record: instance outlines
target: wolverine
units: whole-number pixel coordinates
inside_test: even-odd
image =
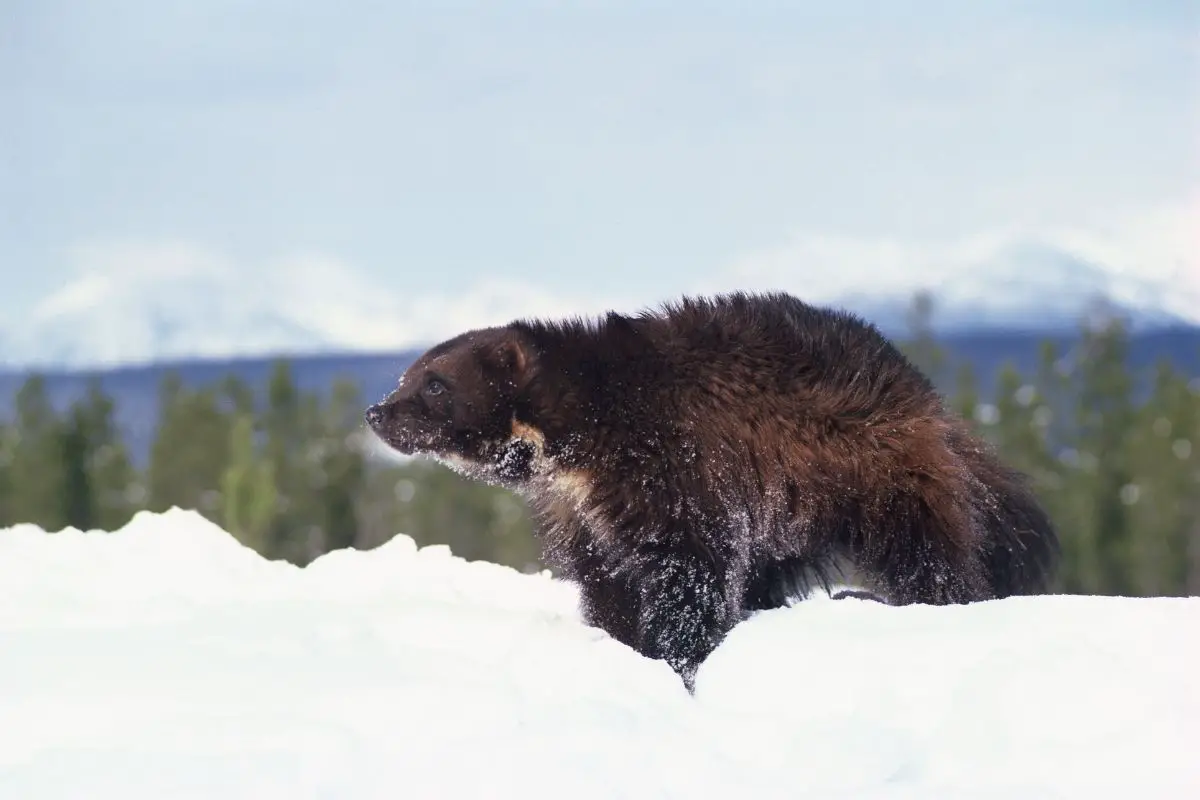
[[[1061,549],[1056,532],[1021,474],[1008,467],[945,404],[932,383],[875,326],[848,311],[812,305],[788,294],[738,292],[707,297],[688,297],[635,313],[555,320],[524,319],[462,333],[427,350],[406,369],[393,393],[366,411],[367,425],[390,448],[407,455],[430,455],[472,479],[508,488],[528,500],[546,562],[579,585],[584,619],[647,657],[666,661],[693,692],[696,670],[734,625],[756,611],[779,607],[849,569],[871,594],[890,604],[953,604],[1049,591]]]

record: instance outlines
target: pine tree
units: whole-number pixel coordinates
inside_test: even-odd
[[[231,431],[230,459],[221,480],[224,520],[224,525],[238,540],[267,557],[271,557],[267,535],[276,511],[277,493],[272,465],[260,456],[255,447],[253,419],[246,413],[238,414]]]
[[[1053,521],[1063,547],[1064,554],[1054,591],[1078,591],[1081,587],[1083,563],[1087,561],[1082,549],[1086,537],[1081,537],[1079,522],[1071,507],[1071,495],[1069,479],[1074,442],[1072,392],[1069,379],[1069,370],[1053,341],[1047,340],[1041,344],[1038,365],[1032,383],[1035,389],[1037,402],[1031,418],[1038,431],[1041,443],[1039,466],[1033,478],[1038,498]]]
[[[256,413],[256,401],[253,389],[246,381],[235,375],[229,375],[220,382],[220,395],[228,410],[236,414],[248,414],[252,415]]]
[[[900,346],[905,355],[937,385],[943,385],[948,361],[948,356],[935,337],[933,330],[933,322],[935,306],[932,294],[926,290],[915,294],[906,315],[907,339]]]
[[[266,549],[272,556],[303,565],[311,558],[319,532],[314,516],[306,506],[310,506],[308,471],[311,465],[305,461],[312,451],[312,440],[306,435],[304,398],[295,383],[290,364],[286,359],[279,359],[273,366],[267,389],[263,420],[266,454],[274,475],[278,494],[276,511],[268,532]]]
[[[12,526],[18,522],[16,514],[17,509],[12,484],[13,477],[12,466],[17,443],[16,428],[10,423],[0,421],[0,528]]]
[[[127,523],[136,508],[132,495],[136,477],[129,453],[116,422],[114,401],[105,391],[98,380],[91,380],[83,398],[73,405],[70,425],[82,440],[81,445],[84,456],[83,470],[89,485],[91,507],[89,513],[92,525],[103,530],[114,530]]]
[[[980,396],[978,380],[973,367],[970,363],[963,363],[957,369],[955,391],[951,400],[951,408],[964,419],[974,424],[977,420],[980,402]]]
[[[151,449],[147,480],[148,497],[146,506],[153,511],[161,511],[174,506],[198,511],[214,521],[221,517],[220,481],[228,463],[233,415],[223,410],[215,388],[207,387],[194,390],[185,388],[177,376],[172,374],[164,378],[160,388],[159,424]]]
[[[1190,428],[1186,441],[1191,444],[1180,443],[1177,453],[1187,453],[1178,457],[1186,461],[1183,471],[1191,476],[1191,487],[1188,500],[1185,505],[1189,519],[1185,536],[1186,542],[1182,548],[1185,552],[1183,556],[1187,563],[1184,593],[1190,596],[1200,596],[1200,377],[1192,379],[1188,384],[1188,396],[1184,400],[1189,410]]]
[[[1012,364],[1006,364],[998,375],[995,406],[997,417],[996,424],[989,429],[989,436],[997,445],[1000,454],[1006,463],[1023,473],[1038,500],[1046,510],[1064,542],[1065,562],[1079,555],[1074,549],[1075,531],[1069,524],[1071,517],[1063,512],[1062,467],[1051,440],[1051,430],[1053,418],[1052,399],[1045,394],[1044,383],[1022,376]],[[1056,589],[1063,589],[1071,583],[1072,565],[1062,567]]]
[[[60,452],[63,481],[61,501],[63,506],[62,514],[65,524],[80,530],[91,530],[94,526],[94,511],[95,503],[89,467],[91,448],[87,435],[87,427],[80,409],[76,406],[69,411],[60,436]]]
[[[998,377],[995,405],[998,413],[997,423],[993,430],[993,435],[1000,449],[1010,464],[1028,475],[1032,475],[1044,462],[1044,448],[1035,420],[1035,412],[1040,403],[1035,387],[1028,383],[1010,362],[1002,367]]]
[[[1094,573],[1090,590],[1101,593],[1126,595],[1134,592],[1132,543],[1129,506],[1139,501],[1140,487],[1134,483],[1129,456],[1129,444],[1133,420],[1132,383],[1127,364],[1127,334],[1121,319],[1113,319],[1102,327],[1085,328],[1078,368],[1077,409],[1078,450],[1081,459],[1080,484],[1081,511],[1088,527]]]
[[[1136,566],[1139,589],[1147,595],[1185,594],[1189,569],[1189,542],[1194,521],[1192,499],[1197,490],[1192,442],[1196,436],[1198,417],[1186,380],[1165,362],[1156,368],[1151,396],[1137,411],[1132,460],[1137,484],[1141,488],[1139,502],[1131,508],[1132,526],[1137,532]]]
[[[353,444],[352,437],[361,424],[361,399],[357,387],[342,380],[334,385],[328,411],[323,417],[321,444],[314,473],[316,482],[314,498],[319,506],[320,523],[323,539],[323,549],[327,551],[355,546],[359,531],[357,502],[365,482],[366,467],[364,457]]]
[[[10,474],[10,491],[13,499],[12,514],[17,521],[36,524],[50,531],[61,530],[66,524],[60,499],[63,490],[64,480],[60,450],[62,424],[49,398],[45,381],[42,376],[35,374],[28,377],[17,393],[15,427],[17,439],[13,452]]]

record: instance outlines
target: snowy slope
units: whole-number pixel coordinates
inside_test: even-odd
[[[374,552],[333,552],[304,570],[262,560],[192,513],[140,516],[118,534],[44,533],[29,526],[0,532],[0,798],[49,798],[532,798],[1058,798],[1099,797],[1176,798],[1200,796],[1200,687],[1200,599],[1026,598],[954,608],[889,608],[866,602],[821,600],[762,615],[738,627],[704,666],[692,699],[663,663],[646,660],[577,621],[572,587],[488,564],[462,562],[440,547],[418,550],[402,535]]]

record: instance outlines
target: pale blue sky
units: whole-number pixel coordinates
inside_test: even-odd
[[[437,299],[488,276],[558,297],[654,299],[700,285],[736,283],[738,274],[798,287],[825,277],[794,267],[786,254],[836,251],[849,261],[887,250],[886,269],[903,270],[930,252],[966,252],[988,241],[1057,236],[1122,269],[1160,270],[1179,257],[1200,179],[1196,2],[1054,2],[522,3],[487,4],[281,0],[208,0],[204,2],[17,0],[6,3],[0,31],[0,318],[16,319],[86,273],[156,247],[202,252],[246,276],[307,256],[357,276],[346,291],[367,291],[380,280],[396,297]]]

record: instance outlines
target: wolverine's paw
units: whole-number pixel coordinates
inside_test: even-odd
[[[688,663],[677,666],[671,665],[680,678],[689,694],[694,695],[695,687],[695,679],[699,665],[697,664]]]
[[[888,604],[887,599],[880,595],[867,590],[855,589],[843,589],[832,594],[831,599],[838,600],[850,598],[875,601],[884,604]]]

